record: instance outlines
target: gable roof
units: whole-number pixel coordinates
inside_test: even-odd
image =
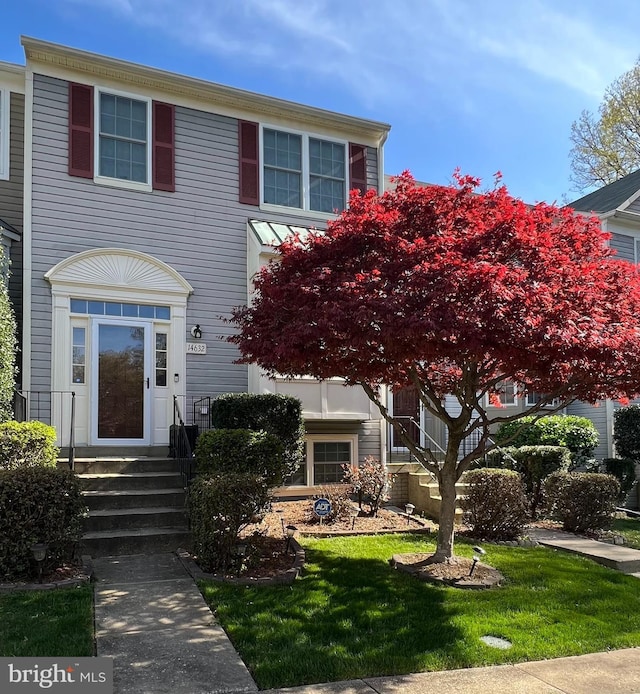
[[[577,211],[601,213],[613,211],[619,208],[633,197],[640,191],[640,169],[621,178],[616,181],[588,194],[567,205]]]

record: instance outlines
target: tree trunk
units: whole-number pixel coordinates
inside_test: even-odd
[[[456,488],[457,476],[457,463],[459,444],[450,435],[445,456],[445,462],[438,475],[438,481],[441,500],[437,541],[437,548],[434,557],[435,561],[448,561],[453,557],[455,512],[457,496]]]

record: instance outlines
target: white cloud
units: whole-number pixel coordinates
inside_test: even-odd
[[[509,0],[428,0],[306,0],[236,0],[232,2],[206,0],[66,0],[128,16],[128,21],[162,30],[168,37],[217,56],[268,65],[274,71],[292,71],[303,80],[314,76],[330,84],[341,84],[366,103],[405,103],[423,111],[445,101],[465,103],[465,110],[474,111],[473,90],[479,88],[518,90],[532,75],[553,88],[560,86],[584,95],[592,106],[598,102],[606,85],[633,63],[636,49],[635,36],[623,28],[634,25],[627,13],[618,14],[619,27],[605,35],[604,18],[611,14],[606,8],[589,15],[589,5],[539,0],[522,3]]]

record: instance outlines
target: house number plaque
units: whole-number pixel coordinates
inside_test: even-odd
[[[207,347],[206,343],[198,342],[188,342],[186,345],[186,354],[197,354],[202,355],[207,353]]]

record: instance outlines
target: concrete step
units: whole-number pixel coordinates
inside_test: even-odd
[[[118,509],[111,509],[91,512],[84,520],[83,524],[85,532],[91,532],[111,530],[131,530],[143,528],[187,527],[187,521],[185,509],[177,507],[144,507],[142,508]]]
[[[125,473],[162,472],[177,472],[179,468],[179,462],[170,458],[149,458],[106,457],[102,458],[75,458],[74,469],[77,474]],[[68,468],[68,461],[64,459],[59,459],[58,466],[64,469]]]
[[[155,490],[180,487],[183,477],[177,472],[145,472],[143,473],[87,473],[78,475],[83,488],[88,491],[147,490]]]
[[[102,510],[159,507],[178,507],[183,508],[185,503],[185,495],[184,488],[176,488],[123,490],[86,490],[82,494],[89,511],[97,511]]]
[[[164,446],[76,446],[74,450],[76,459],[81,458],[119,458],[123,457],[134,458],[154,457],[165,458],[169,457],[169,445]]]
[[[174,551],[180,547],[188,548],[190,543],[190,535],[188,531],[180,527],[175,528],[144,528],[133,530],[113,530],[93,531],[84,534],[81,541],[81,553],[97,557],[138,554],[149,554]]]

